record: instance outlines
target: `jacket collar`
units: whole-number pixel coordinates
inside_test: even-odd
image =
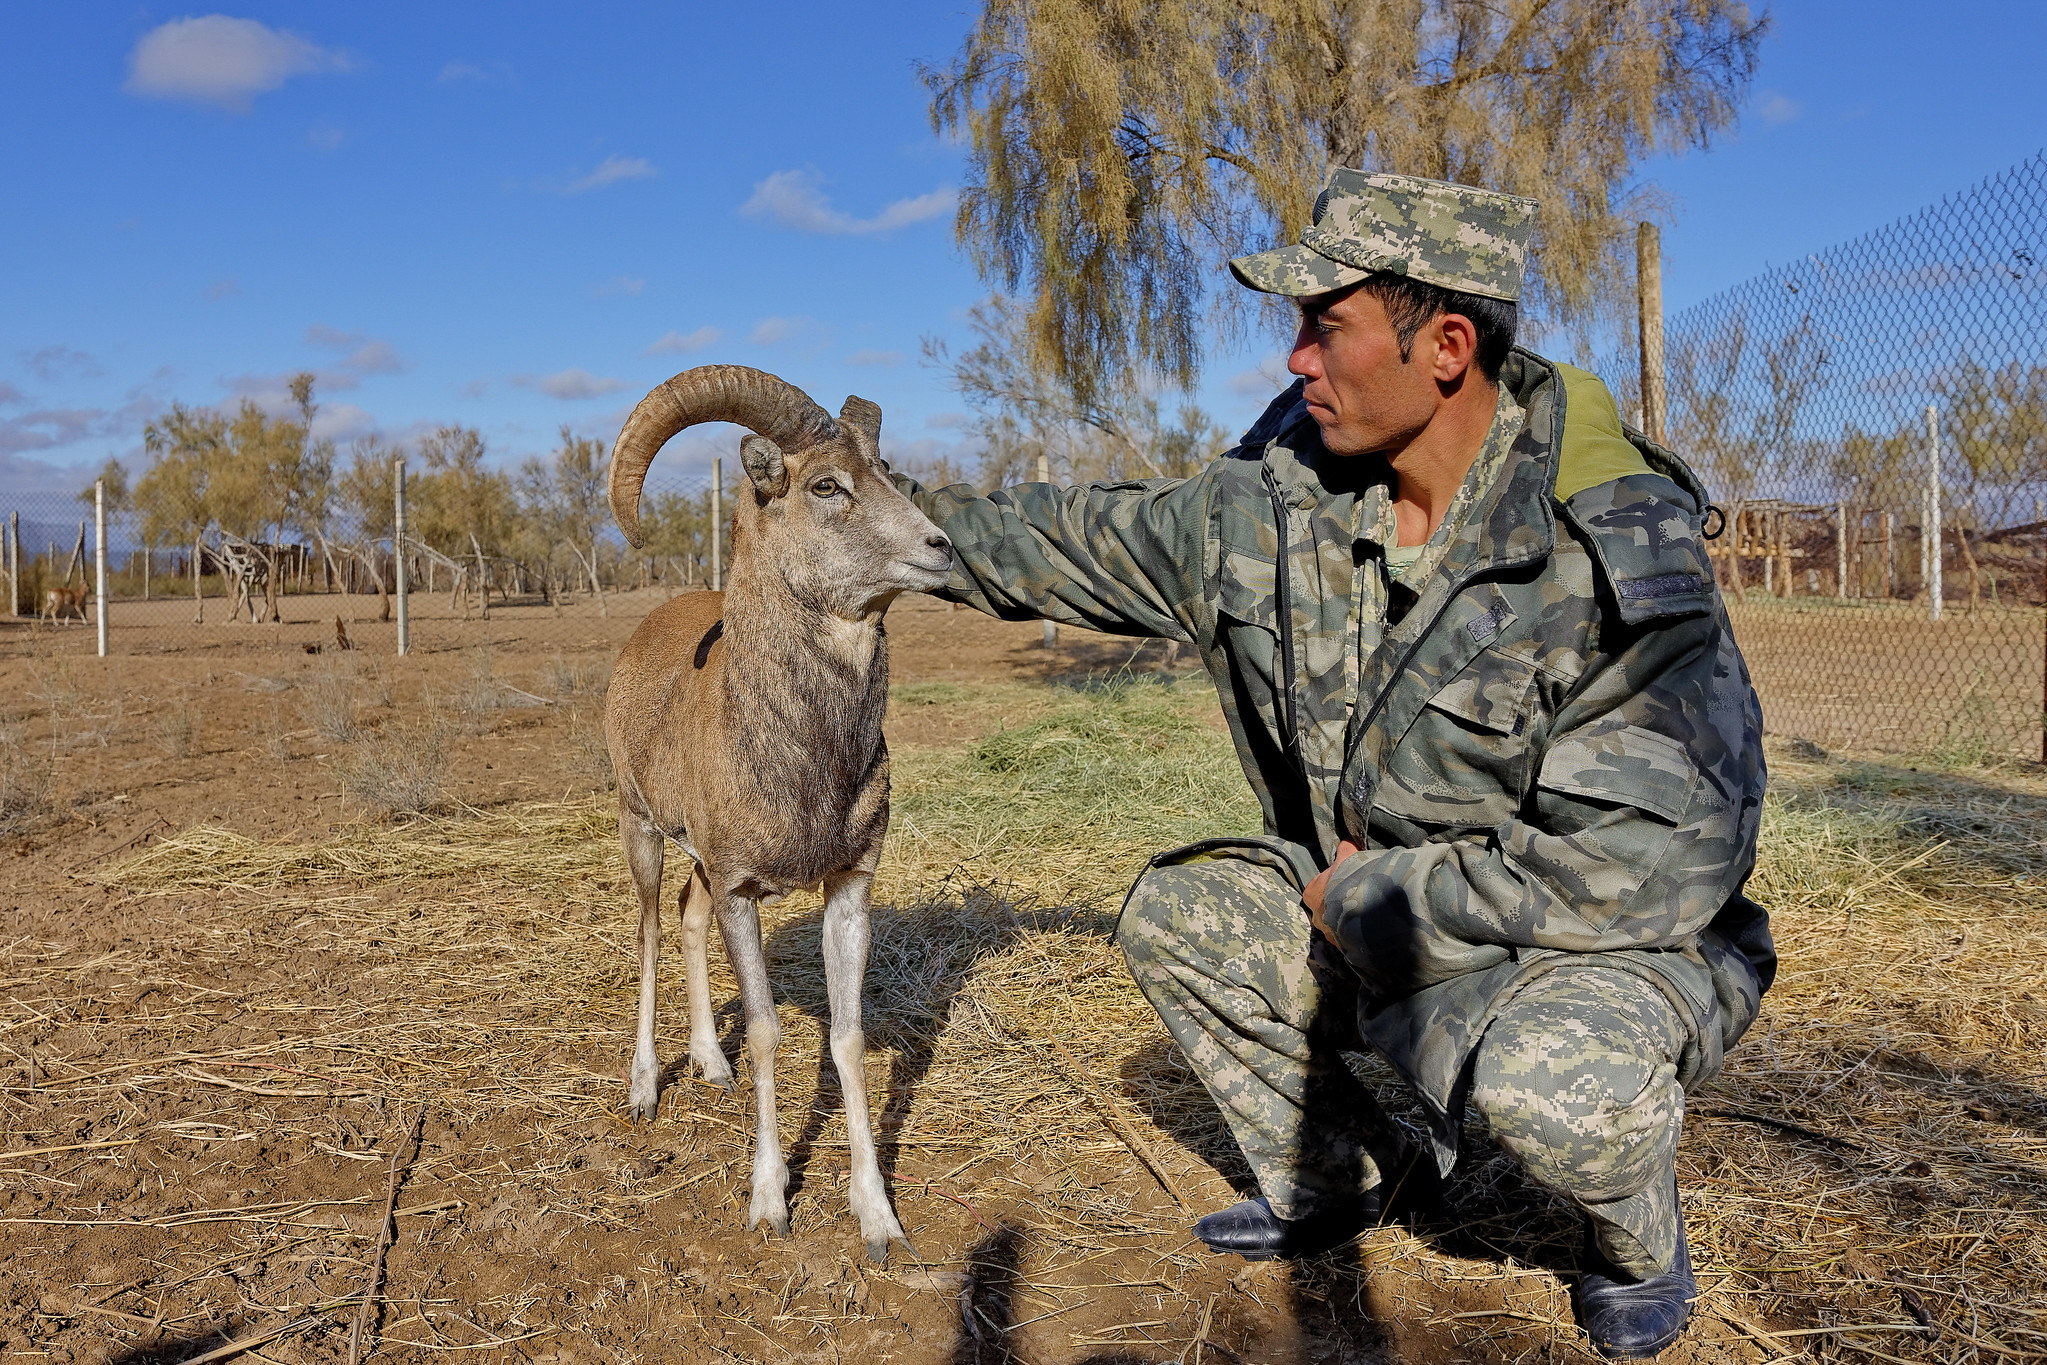
[[[1494,487],[1479,502],[1410,617],[1432,616],[1446,597],[1472,575],[1537,560],[1552,552],[1555,542],[1554,496],[1559,436],[1563,428],[1565,395],[1561,379],[1549,362],[1517,346],[1503,365],[1500,382],[1524,409],[1524,427]],[[1357,457],[1355,474],[1340,481],[1321,477],[1339,458],[1326,454],[1302,393],[1304,380],[1291,387],[1247,436],[1266,436],[1264,459],[1284,504],[1297,510],[1338,492],[1360,492],[1371,482],[1388,483],[1384,463],[1376,457]]]

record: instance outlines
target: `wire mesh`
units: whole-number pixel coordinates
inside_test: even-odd
[[[2047,259],[2047,152],[1877,231],[1769,271],[1669,318],[1666,327],[1668,442],[1699,470],[1727,522],[1710,552],[1771,731],[1835,747],[2043,756],[2043,702],[2047,693],[2047,347]],[[1630,354],[1610,357],[1599,367],[1611,386],[1639,404],[1638,359]]]
[[[632,550],[605,518],[574,529],[537,506],[507,501],[482,530],[410,509],[405,549],[410,647],[413,653],[487,646],[616,649],[646,613],[678,593],[709,585],[711,570],[709,476],[664,475],[658,466],[647,480],[643,501],[644,547]],[[238,538],[211,524],[184,543],[150,543],[138,513],[123,507],[107,515],[109,653],[139,655],[266,647],[310,653],[341,649],[397,652],[396,569],[391,522],[366,526],[337,515],[273,538]],[[0,654],[90,654],[95,651],[95,533],[90,481],[80,494],[0,492],[0,516],[11,546],[0,560]],[[4,585],[14,583],[11,615]]]

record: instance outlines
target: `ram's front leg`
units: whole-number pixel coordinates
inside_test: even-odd
[[[866,1084],[862,1006],[864,975],[870,941],[869,898],[871,873],[856,871],[828,879],[823,928],[823,950],[830,1008],[830,1048],[837,1070],[846,1113],[851,1163],[850,1204],[859,1221],[868,1255],[877,1263],[885,1262],[889,1241],[909,1243],[888,1198],[878,1164]]]
[[[744,1014],[756,1099],[756,1146],[748,1229],[766,1221],[777,1234],[787,1235],[791,1227],[785,1195],[790,1175],[779,1142],[775,1090],[775,1070],[780,1030],[767,972],[757,907],[752,900],[719,892],[718,917],[731,968],[737,980]]]

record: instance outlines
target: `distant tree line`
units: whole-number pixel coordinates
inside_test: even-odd
[[[314,436],[314,376],[300,373],[290,380],[292,408],[276,416],[246,398],[232,414],[175,403],[143,433],[149,463],[136,477],[114,460],[98,475],[111,512],[133,514],[144,547],[187,552],[202,571],[221,569],[241,553],[260,563],[263,594],[254,619],[279,620],[277,596],[282,591],[362,587],[388,595],[394,570],[395,461],[409,453],[405,546],[412,583],[422,590],[448,590],[462,604],[534,596],[558,605],[585,591],[602,607],[602,594],[619,586],[702,583],[708,575],[710,491],[693,494],[651,490],[642,508],[648,543],[637,553],[608,533],[604,445],[562,426],[555,450],[508,469],[490,466],[485,438],[471,426],[444,425],[419,441],[412,452],[373,436],[357,439],[343,458],[331,440]]]

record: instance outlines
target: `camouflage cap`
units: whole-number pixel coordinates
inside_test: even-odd
[[[1344,288],[1380,271],[1403,275],[1450,290],[1518,302],[1536,200],[1440,181],[1340,167],[1330,169],[1301,244],[1232,259],[1229,268],[1242,285],[1264,292],[1298,298]]]

